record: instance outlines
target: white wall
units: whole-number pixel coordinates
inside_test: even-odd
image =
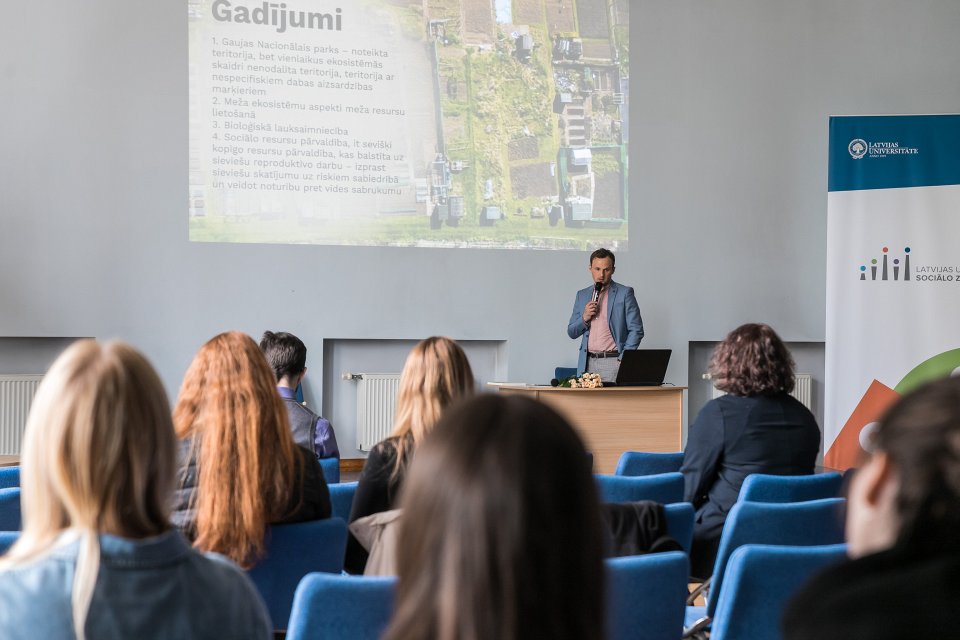
[[[120,336],[141,347],[156,364],[172,395],[197,346],[216,333],[233,327],[257,336],[267,328],[293,331],[315,350],[326,340],[413,340],[437,333],[468,340],[502,340],[510,380],[548,380],[555,365],[575,363],[576,344],[564,335],[575,288],[588,284],[586,253],[305,246],[191,244],[187,240],[187,66],[185,5],[175,2],[33,0],[6,7],[0,34],[0,337]],[[952,0],[775,0],[641,0],[632,4],[631,99],[631,249],[618,255],[617,280],[636,286],[647,332],[644,346],[675,349],[668,380],[686,384],[689,341],[715,341],[743,321],[768,321],[789,341],[816,342],[824,338],[824,280],[827,116],[831,114],[955,112],[959,110],[960,4]]]

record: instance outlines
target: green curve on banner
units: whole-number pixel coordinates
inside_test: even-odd
[[[895,389],[898,393],[903,394],[926,382],[951,375],[956,370],[960,367],[960,348],[941,353],[930,358],[920,364],[913,369],[896,385]]]

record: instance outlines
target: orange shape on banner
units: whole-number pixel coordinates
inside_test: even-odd
[[[829,449],[824,458],[824,466],[839,470],[844,470],[857,465],[862,449],[860,442],[860,433],[864,426],[879,419],[890,405],[894,403],[900,396],[895,390],[874,379]]]

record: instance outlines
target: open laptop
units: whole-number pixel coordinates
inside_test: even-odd
[[[662,386],[667,369],[672,349],[646,349],[644,350],[630,350],[622,352],[620,365],[615,386]]]

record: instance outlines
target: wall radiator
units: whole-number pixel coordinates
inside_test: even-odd
[[[358,381],[357,394],[357,449],[368,452],[374,445],[392,433],[396,406],[396,398],[399,385],[400,374],[385,373],[348,374],[350,378]]]
[[[803,404],[809,410],[813,411],[812,402],[812,379],[811,374],[805,374],[799,373],[795,375],[795,386],[790,395],[791,395]],[[717,399],[726,393],[713,386],[712,398]]]
[[[22,438],[28,415],[36,390],[43,376],[39,375],[0,375],[0,455],[20,455]]]

